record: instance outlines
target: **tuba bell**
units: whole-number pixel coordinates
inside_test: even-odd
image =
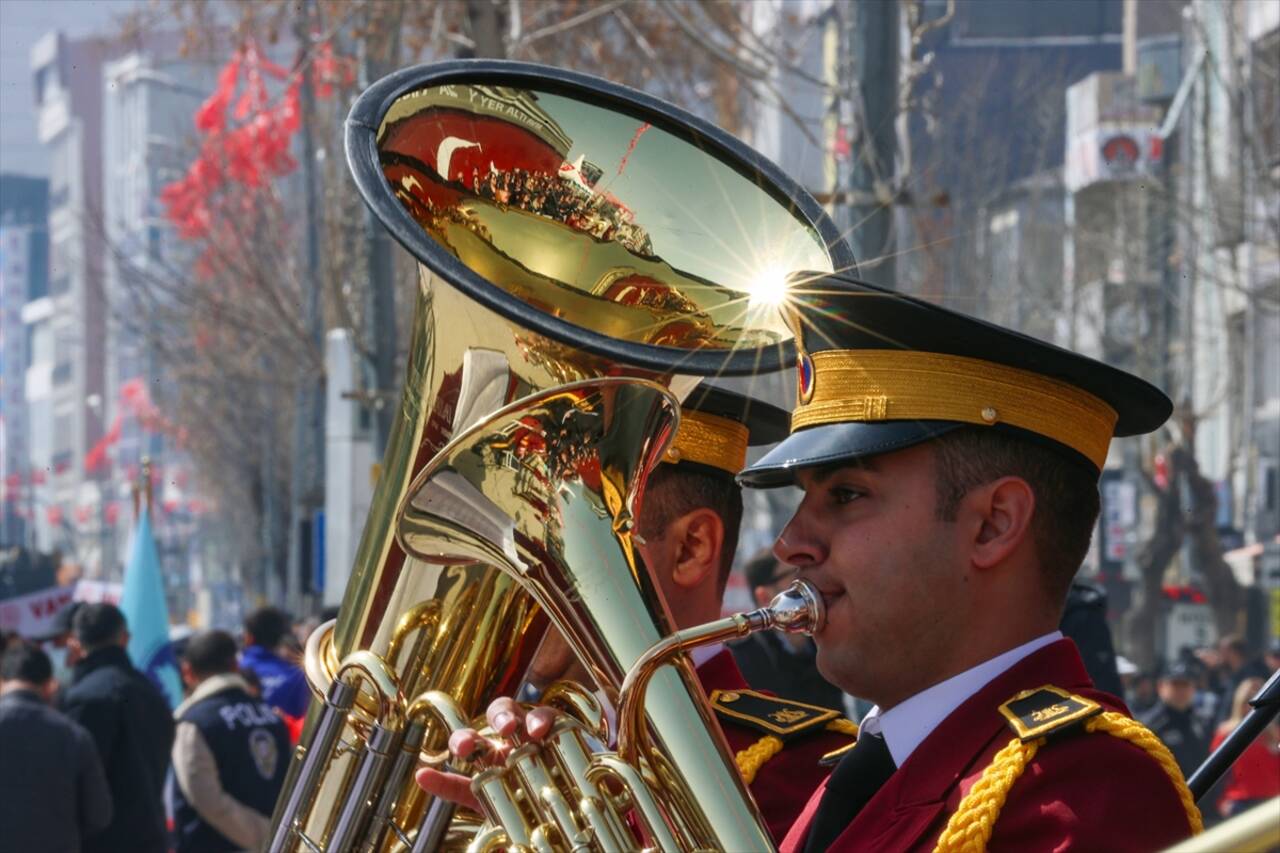
[[[472,829],[411,782],[418,761],[443,763],[449,728],[467,724],[495,697],[514,693],[548,623],[569,637],[610,700],[618,700],[627,671],[672,629],[664,603],[635,549],[634,517],[648,470],[657,462],[679,422],[679,399],[705,375],[752,375],[780,369],[792,359],[791,334],[776,308],[788,273],[849,268],[853,260],[817,203],[773,165],[718,129],[659,100],[585,75],[520,63],[479,60],[443,63],[400,71],[374,84],[354,104],[346,125],[347,161],[366,204],[419,263],[416,302],[404,387],[339,618],[319,628],[307,642],[305,670],[315,697],[272,822],[269,850],[427,850],[469,844]],[[753,849],[768,838],[687,665],[677,661],[653,675],[638,725],[654,751],[646,770],[681,792],[682,824],[717,826],[698,846]]]

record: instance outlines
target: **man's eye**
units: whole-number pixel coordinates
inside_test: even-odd
[[[859,498],[864,496],[863,492],[857,488],[846,486],[836,486],[831,489],[831,495],[834,501],[839,504],[843,504],[850,503]]]

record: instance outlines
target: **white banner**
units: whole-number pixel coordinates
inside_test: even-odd
[[[51,587],[32,593],[0,601],[0,630],[7,632],[13,631],[26,638],[41,638],[51,635],[54,630],[54,619],[59,611],[74,601],[93,603],[105,602],[118,604],[122,589],[121,584],[95,580],[81,580],[72,585]]]
[[[53,634],[53,619],[60,610],[72,602],[75,590],[73,586],[52,587],[25,595],[0,601],[0,631],[15,631],[25,638],[40,638]]]

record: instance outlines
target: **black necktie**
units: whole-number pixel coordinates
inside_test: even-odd
[[[850,751],[842,758],[833,771],[814,817],[804,848],[804,853],[821,853],[828,848],[895,771],[896,767],[884,738],[876,735],[864,735]]]

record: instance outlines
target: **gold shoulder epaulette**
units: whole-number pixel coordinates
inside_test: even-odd
[[[837,711],[743,689],[739,690],[713,690],[710,697],[712,705],[717,715],[724,720],[747,726],[777,737],[785,742],[808,733],[824,730],[826,724],[840,717]]]
[[[1059,733],[1090,717],[1102,713],[1103,709],[1098,703],[1080,696],[1068,693],[1050,684],[1034,689],[1022,691],[1000,706],[999,710],[1017,736],[1024,742]]]

